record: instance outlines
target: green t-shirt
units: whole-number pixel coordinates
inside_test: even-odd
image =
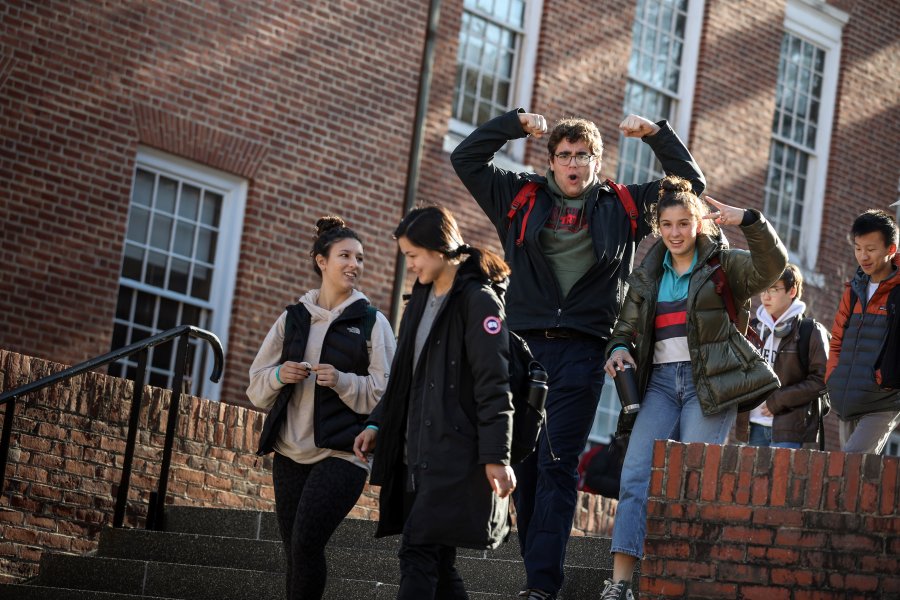
[[[585,201],[593,191],[596,184],[591,186],[578,197],[566,198],[556,183],[552,171],[548,170],[546,176],[554,203],[551,213],[544,227],[539,233],[540,244],[554,271],[564,297],[566,297],[573,286],[590,268],[596,260],[593,250],[585,208]]]

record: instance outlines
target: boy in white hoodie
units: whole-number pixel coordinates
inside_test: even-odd
[[[803,279],[800,270],[796,265],[788,264],[779,279],[760,295],[761,304],[757,310],[754,325],[763,341],[762,354],[771,364],[781,383],[781,387],[773,392],[763,403],[751,411],[749,445],[789,448],[801,448],[804,442],[816,441],[818,421],[817,399],[825,387],[824,378],[829,346],[827,330],[817,321],[811,329],[807,357],[802,360],[798,353],[803,346],[800,342],[800,324],[804,317],[807,305],[801,300]]]

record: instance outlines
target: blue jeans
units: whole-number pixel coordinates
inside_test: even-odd
[[[696,394],[690,361],[653,365],[647,389],[630,438],[621,476],[620,496],[615,519],[611,550],[642,559],[646,529],[646,510],[654,440],[670,439],[687,443],[696,442],[720,444],[725,441],[737,415],[736,404],[715,415],[704,416]]]
[[[750,430],[748,446],[798,449],[802,448],[802,442],[790,442],[786,441],[780,442],[772,442],[772,427],[766,426],[751,422],[750,425]]]
[[[604,379],[604,339],[548,339],[526,335],[526,340],[535,357],[547,370],[550,375],[548,398],[546,402],[547,420],[546,428],[556,460],[551,456],[546,434],[541,434],[536,451],[515,468],[517,486],[513,494],[516,511],[519,542],[527,577],[526,587],[557,593],[562,588],[564,559],[577,501],[577,464],[592,426]]]

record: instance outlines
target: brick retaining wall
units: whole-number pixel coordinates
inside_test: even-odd
[[[111,525],[121,473],[133,387],[132,382],[99,374],[88,374],[18,401],[4,491],[0,498],[0,583],[36,576],[41,554],[46,551],[82,554],[95,549],[100,528]],[[183,398],[170,471],[167,503],[239,509],[273,510],[274,496],[271,481],[271,457],[260,458],[254,454],[264,415],[255,410],[194,397]],[[125,527],[144,527],[150,491],[157,491],[170,392],[147,386],[144,395],[125,522]],[[14,388],[66,367],[0,349],[0,391]],[[579,500],[575,534],[609,533],[615,502],[586,494]],[[374,520],[378,515],[377,488],[367,486],[350,516]]]
[[[648,536],[642,568],[641,599],[655,598],[801,600],[805,599],[896,598],[900,595],[900,529],[897,507],[900,494],[897,457],[797,450],[691,444],[656,441],[648,507]]]

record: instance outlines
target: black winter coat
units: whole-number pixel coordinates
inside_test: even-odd
[[[630,219],[616,195],[605,183],[598,185],[585,203],[586,218],[593,244],[596,261],[564,298],[550,263],[540,245],[538,236],[548,219],[554,203],[545,176],[508,172],[493,164],[493,157],[508,140],[526,137],[517,116],[519,111],[514,110],[486,122],[460,143],[451,155],[451,161],[458,176],[495,227],[512,272],[506,303],[511,329],[516,331],[562,327],[574,329],[605,339],[610,336],[627,289],[626,279],[632,270],[636,245],[651,232],[645,216],[648,206],[658,200],[659,181],[627,186],[638,210],[636,235],[631,235]],[[690,153],[668,124],[662,120],[659,133],[642,139],[652,150],[667,174],[675,174],[689,180],[696,194],[701,194],[705,187],[704,177]],[[521,246],[516,245],[516,239],[528,211],[524,208],[517,212],[510,227],[507,214],[517,193],[530,180],[540,185],[534,208],[528,213],[525,240]]]
[[[474,264],[462,263],[447,298],[435,319],[413,375],[411,366],[417,329],[432,285],[415,284],[401,322],[398,344],[387,389],[370,420],[379,425],[371,482],[381,486],[379,520],[376,537],[405,533],[412,544],[437,544],[475,548],[496,548],[509,534],[509,501],[494,494],[485,475],[485,463],[509,464],[513,412],[508,377],[508,337],[503,302]],[[404,521],[404,494],[412,487],[416,495],[408,516]],[[404,439],[408,469],[404,465]]]

